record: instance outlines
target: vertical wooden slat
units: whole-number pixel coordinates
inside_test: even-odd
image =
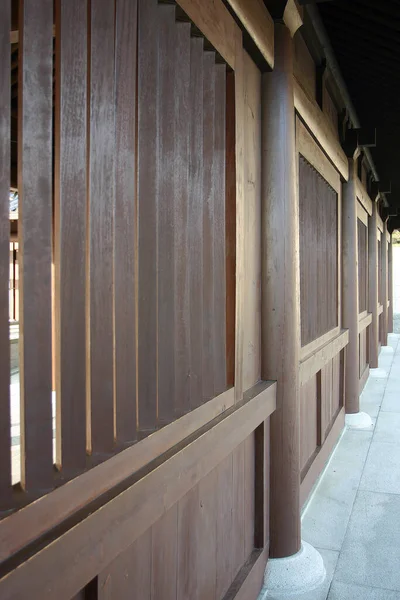
[[[159,128],[158,123],[157,98],[158,90],[158,13],[156,0],[139,0],[138,55],[138,423],[141,430],[150,431],[155,429],[157,418],[157,241],[157,189],[158,167],[157,137]]]
[[[216,493],[217,483],[217,469],[214,469],[198,483],[199,492],[198,499],[198,515],[196,521],[196,537],[193,543],[197,543],[197,598],[200,600],[216,600],[217,561],[216,548],[217,548],[216,535],[217,497]]]
[[[233,451],[233,512],[232,516],[234,533],[232,547],[232,575],[233,580],[243,565],[245,558],[245,541],[244,518],[245,511],[244,480],[244,475],[245,453],[244,443],[242,443]]]
[[[215,386],[214,392],[216,396],[225,391],[227,378],[226,371],[226,276],[225,253],[225,169],[226,133],[225,129],[226,97],[226,65],[216,64],[215,69],[215,95],[214,120],[215,124],[213,172],[214,182],[214,227],[213,231],[214,241],[214,283],[213,287],[214,297],[214,336]]]
[[[152,598],[156,599],[171,600],[176,600],[177,596],[177,555],[178,505],[176,504],[170,508],[152,528]]]
[[[244,547],[245,561],[249,557],[254,548],[254,528],[255,506],[255,434],[253,432],[244,442],[245,452],[244,485],[245,508],[244,515]]]
[[[113,0],[99,0],[90,4],[90,143],[89,166],[89,277],[90,369],[90,396],[91,438],[89,443],[93,452],[111,452],[114,440],[114,416],[113,395],[114,391],[113,356],[113,221],[115,197],[115,106],[114,47],[115,9]]]
[[[10,395],[10,352],[9,329],[9,276],[10,264],[14,265],[14,250],[10,251],[10,232],[9,209],[10,177],[10,91],[8,85],[10,78],[10,43],[9,39],[11,26],[11,0],[0,0],[0,7],[1,18],[0,25],[0,78],[4,83],[0,87],[0,287],[0,429],[0,511],[9,508],[11,484]]]
[[[213,286],[214,282],[214,265],[213,261],[214,251],[213,247],[214,241],[214,197],[213,174],[214,140],[214,112],[215,90],[215,55],[211,52],[205,52],[204,58],[203,123],[203,172],[204,176],[203,183],[204,204],[203,227],[203,271],[204,275],[203,284],[203,399],[208,400],[214,397],[214,369],[215,365],[214,356],[214,327],[215,323],[213,302],[214,298]]]
[[[189,195],[188,228],[189,242],[190,311],[190,404],[192,409],[202,404],[203,386],[202,376],[203,346],[203,229],[203,37],[191,38],[190,61],[190,148],[189,171]]]
[[[115,211],[114,242],[114,263],[115,293],[114,297],[115,341],[115,403],[116,407],[115,428],[117,442],[126,442],[136,439],[136,372],[135,261],[136,173],[136,75],[137,41],[137,0],[116,0],[116,95],[115,99],[116,107],[115,121],[116,133]]]
[[[199,486],[197,484],[178,502],[178,560],[177,583],[177,600],[185,600],[189,598],[193,600],[197,600],[197,575],[198,571],[197,556],[198,545],[194,535],[198,513],[199,500],[198,498]]]
[[[216,598],[223,598],[233,579],[232,574],[233,569],[232,560],[232,550],[233,540],[236,533],[234,530],[232,518],[233,512],[233,457],[231,453],[217,466],[217,485],[216,489],[217,501],[216,530],[216,555],[217,559],[216,572]]]
[[[175,411],[177,418],[190,410],[190,336],[189,297],[188,224],[189,144],[189,129],[190,69],[190,23],[176,23],[176,45],[175,60],[177,64],[174,81],[175,95],[175,156],[176,166],[174,174],[175,199],[174,206],[175,215],[174,252],[175,271],[174,276],[175,304]]]
[[[25,489],[41,489],[50,487],[52,480],[52,408],[51,404],[52,378],[51,274],[52,232],[52,142],[53,0],[44,0],[39,4],[34,0],[19,0],[19,72],[18,149],[19,234],[21,270],[20,275],[20,378],[21,412],[21,483]]]
[[[158,183],[158,338],[158,419],[161,424],[174,420],[175,378],[175,349],[174,278],[174,173],[180,164],[174,161],[175,101],[175,88],[172,84],[176,67],[175,52],[176,40],[175,5],[159,5],[158,10],[159,25],[158,70],[159,83],[158,102],[159,134],[158,139],[159,166]]]
[[[86,369],[85,352],[86,342],[85,319],[86,285],[86,210],[87,187],[86,164],[87,66],[87,1],[73,0],[58,0],[56,12],[56,85],[55,182],[55,299],[56,343],[56,461],[66,473],[85,468],[86,456]]]

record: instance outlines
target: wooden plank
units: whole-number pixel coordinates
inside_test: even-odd
[[[194,486],[203,479],[268,417],[275,408],[276,383],[264,382],[260,392],[242,405],[237,405],[230,414],[213,424],[193,440],[165,456],[165,461],[98,509],[93,511],[76,526],[67,531],[0,579],[0,597],[5,600],[29,595],[32,600],[57,597],[61,600],[68,600],[108,565],[116,556],[127,548],[189,491]],[[160,483],[163,482],[163,494],[160,494]],[[82,559],[77,562],[76,555]]]
[[[177,569],[177,557],[178,505],[174,504],[152,527],[152,598],[161,598],[167,600],[176,600],[177,596],[177,581],[176,577]]]
[[[245,454],[244,459],[244,529],[244,552],[246,561],[251,554],[255,546],[255,434],[253,433],[244,441],[244,450]]]
[[[116,70],[115,101],[115,204],[114,227],[114,275],[115,379],[115,435],[117,443],[132,441],[136,439],[136,299],[136,277],[135,258],[136,236],[136,171],[134,167],[136,159],[136,88],[137,36],[137,0],[116,0],[116,27],[115,66]]]
[[[368,313],[367,315],[360,319],[359,318],[358,331],[360,333],[364,330],[371,324],[372,320],[372,313]]]
[[[244,476],[245,462],[245,449],[243,442],[236,447],[233,453],[233,517],[232,515],[234,536],[232,546],[232,574],[234,579],[245,562],[245,528],[244,524],[245,512],[245,496],[244,492],[245,480]]]
[[[235,68],[235,40],[240,31],[238,26],[222,2],[215,2],[215,0],[177,0],[177,3],[185,12],[216,50],[232,68]]]
[[[197,596],[199,600],[217,600],[216,590],[217,574],[217,498],[216,490],[217,488],[217,468],[210,472],[198,484],[199,491],[198,513],[196,520],[196,538],[198,562],[197,563]]]
[[[0,511],[11,508],[11,428],[10,405],[10,352],[9,329],[9,298],[10,240],[10,227],[9,218],[10,206],[9,202],[10,186],[10,140],[11,122],[10,93],[8,85],[2,85],[0,89],[0,284],[0,385]],[[0,24],[0,76],[3,82],[9,82],[11,74],[9,35],[11,27],[11,0],[0,0],[0,10],[2,17]]]
[[[158,8],[156,0],[139,0],[138,83],[138,253],[138,347],[140,351],[138,355],[138,422],[140,430],[151,431],[156,427],[157,413],[157,251],[156,245],[157,233],[157,197],[158,163],[157,138],[159,129],[158,124],[157,98],[158,90],[157,82],[158,64]]]
[[[119,453],[73,480],[8,517],[0,522],[0,562],[2,562],[50,530],[94,499],[107,492],[137,471],[176,445],[233,406],[234,402],[234,388],[189,413],[180,419],[162,428],[156,435],[143,439],[133,446]]]
[[[51,403],[52,381],[51,271],[52,237],[52,138],[53,0],[45,0],[38,6],[35,0],[20,1],[19,20],[20,41],[19,56],[18,167],[20,270],[20,324],[21,484],[27,490],[51,488],[52,483],[52,407]],[[40,131],[40,143],[38,143],[38,127]]]
[[[226,363],[226,265],[225,242],[226,238],[225,225],[225,166],[226,136],[225,132],[226,122],[225,118],[226,102],[226,66],[218,64],[215,67],[214,131],[213,181],[214,191],[214,225],[213,229],[214,245],[214,255],[213,259],[214,267],[213,273],[214,279],[213,285],[214,329],[214,387],[214,394],[222,393],[226,388],[227,384]]]
[[[175,308],[175,412],[176,416],[181,416],[190,410],[190,349],[189,280],[188,238],[189,148],[189,131],[190,65],[190,23],[176,23],[176,37],[175,60],[177,67],[175,73],[174,87],[175,109],[175,139],[174,154],[176,161],[174,185],[175,189],[174,208],[174,252],[175,270],[174,274]]]
[[[230,586],[232,579],[232,547],[235,534],[232,517],[233,509],[233,455],[231,454],[217,466],[217,471],[216,494],[217,498],[216,515],[216,598],[222,598]]]
[[[58,0],[56,14],[57,73],[56,86],[55,173],[55,308],[56,330],[56,461],[65,473],[75,473],[86,467],[86,274],[87,184],[87,4],[78,0]]]
[[[357,198],[367,213],[371,216],[372,214],[372,201],[368,194],[367,190],[361,181],[357,177],[356,182],[356,194]]]
[[[267,545],[263,550],[254,550],[252,554],[235,579],[223,600],[246,600],[258,598],[263,586],[265,569],[267,564],[269,548]]]
[[[93,453],[110,452],[114,444],[114,427],[113,310],[113,243],[115,188],[115,120],[114,33],[115,23],[114,5],[108,0],[101,0],[91,4],[90,11],[90,126],[89,175],[89,317],[88,321],[90,350],[89,355],[90,385],[89,398],[89,446]]]
[[[321,369],[348,344],[348,331],[346,330],[341,332],[341,334],[332,340],[328,341],[324,346],[315,351],[308,357],[300,362],[300,381],[302,385],[307,381]]]
[[[326,116],[321,110],[314,100],[311,99],[304,90],[299,82],[294,77],[294,100],[295,108],[303,119],[319,143],[343,178],[347,181],[349,176],[348,169],[348,162],[346,156],[333,132],[330,124]]]
[[[157,335],[158,353],[157,366],[158,388],[158,423],[171,422],[175,417],[175,354],[174,349],[176,345],[175,330],[175,295],[174,278],[175,268],[174,259],[175,255],[174,244],[174,206],[175,190],[174,186],[175,172],[180,166],[174,153],[175,143],[175,84],[171,85],[178,68],[175,58],[176,35],[175,14],[175,5],[161,5],[157,8],[159,23],[158,54],[158,114],[159,124],[158,147],[159,164],[158,183],[158,265],[157,282],[158,308]]]
[[[177,600],[185,600],[188,598],[197,600],[198,594],[197,575],[198,577],[198,560],[197,556],[198,546],[197,541],[193,535],[199,508],[199,486],[197,485],[188,492],[178,503],[178,559],[177,582]]]
[[[189,180],[188,235],[190,240],[189,249],[189,279],[190,295],[189,299],[190,331],[190,405],[192,409],[200,405],[203,398],[203,383],[202,379],[203,363],[203,222],[203,55],[204,43],[203,38],[197,37],[191,39],[190,56],[190,137]]]
[[[274,67],[274,23],[264,3],[260,0],[228,0],[230,4],[246,30],[250,35],[271,69]]]
[[[215,331],[214,302],[214,195],[213,177],[214,141],[214,122],[215,84],[215,54],[207,51],[204,55],[203,117],[203,197],[204,206],[203,219],[203,350],[203,399],[207,401],[215,395],[214,374],[215,365],[214,356],[215,345],[214,340]]]

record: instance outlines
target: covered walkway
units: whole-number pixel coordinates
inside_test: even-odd
[[[319,548],[324,560],[328,575],[324,588],[310,594],[303,600],[400,600],[400,353],[400,334],[389,334],[388,345],[381,350],[378,369],[371,369],[369,378],[361,398],[361,409],[369,414],[373,421],[373,428],[366,430],[345,429],[331,458],[303,514],[303,539]]]

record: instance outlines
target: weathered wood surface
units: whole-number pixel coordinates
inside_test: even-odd
[[[359,282],[358,289],[358,312],[361,313],[367,310],[368,292],[368,234],[367,227],[358,218],[357,220],[358,258],[358,278]]]
[[[251,37],[254,41],[270,68],[274,67],[274,26],[273,21],[264,3],[260,0],[228,0],[232,8]]]

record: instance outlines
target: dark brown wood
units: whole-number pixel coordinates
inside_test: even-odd
[[[116,130],[115,147],[116,158],[115,169],[114,261],[115,367],[115,434],[117,443],[136,440],[136,271],[135,258],[136,236],[136,82],[137,44],[137,0],[116,0],[116,30],[115,63],[116,67],[115,126]]]
[[[265,424],[263,423],[257,427],[254,433],[254,442],[255,446],[254,451],[254,548],[264,548],[265,542],[264,532],[265,530],[265,522],[267,518],[265,498],[266,490],[266,483],[265,454],[267,449],[265,431]]]
[[[217,495],[215,492],[217,485],[217,469],[215,469],[199,482],[199,496],[198,511],[196,527],[196,540],[198,556],[198,560],[197,567],[198,571],[197,576],[198,596],[199,600],[217,600],[216,592],[217,566],[217,529],[216,525],[217,507]]]
[[[263,586],[265,569],[267,562],[269,549],[267,545],[263,550],[254,550],[249,558],[236,577],[223,600],[257,600]]]
[[[190,58],[190,147],[188,229],[189,242],[190,312],[190,405],[192,409],[201,404],[203,397],[203,259],[203,38],[197,37],[191,39]]]
[[[233,577],[232,560],[232,556],[233,542],[235,534],[233,523],[233,457],[231,453],[225,460],[221,462],[217,469],[216,496],[217,496],[216,515],[216,598],[222,598],[229,587]]]
[[[89,172],[89,304],[90,350],[89,354],[90,386],[89,401],[90,421],[89,425],[90,435],[88,442],[93,453],[111,452],[114,442],[114,430],[113,307],[113,245],[115,189],[115,100],[114,43],[115,17],[114,4],[108,0],[101,0],[90,4],[90,139]]]
[[[368,306],[368,310],[372,316],[372,320],[369,329],[369,356],[371,368],[378,368],[378,344],[379,334],[378,311],[378,295],[379,291],[378,276],[378,251],[377,228],[377,205],[374,201],[372,204],[372,214],[368,219]]]
[[[233,555],[232,574],[234,579],[245,560],[245,500],[244,489],[245,449],[243,441],[233,452],[233,529],[235,533],[233,540],[233,544],[232,551]]]
[[[51,401],[52,383],[51,270],[52,248],[52,162],[53,4],[52,0],[45,0],[38,5],[35,0],[21,0],[19,7],[19,54],[18,165],[20,272],[20,331],[21,459],[21,484],[27,490],[48,489],[52,484],[52,406]]]
[[[170,83],[174,81],[177,66],[174,57],[176,41],[175,5],[160,5],[157,10],[159,23],[158,58],[158,118],[159,122],[158,151],[159,170],[158,175],[158,285],[157,291],[158,299],[158,419],[160,423],[171,422],[175,417],[175,311],[174,307],[175,301],[174,278],[175,267],[174,260],[174,203],[175,193],[174,184],[175,170],[180,168],[180,164],[174,155],[175,137],[175,86]]]
[[[377,249],[378,255],[378,304],[382,304],[383,298],[382,276],[382,244],[381,240],[378,239],[378,251]]]
[[[56,462],[65,474],[74,473],[86,467],[86,292],[87,170],[87,8],[86,1],[74,0],[58,0],[56,11],[56,70],[55,161],[55,312],[56,334]]]
[[[214,269],[213,273],[214,277],[213,291],[214,295],[214,370],[215,374],[214,383],[215,387],[214,391],[216,395],[226,390],[226,266],[225,243],[226,239],[225,220],[226,209],[225,204],[225,182],[226,140],[226,68],[225,64],[216,64],[215,69],[214,146],[213,163],[214,209],[214,226],[213,230],[214,244]]]
[[[157,242],[157,183],[158,165],[157,138],[159,130],[157,112],[158,34],[158,12],[156,0],[139,0],[138,57],[138,347],[140,351],[138,355],[138,423],[140,430],[150,431],[155,429],[157,418]]]
[[[393,244],[392,233],[390,236],[390,241],[388,247],[388,299],[389,303],[388,312],[388,324],[387,328],[389,333],[393,333]]]
[[[214,138],[214,113],[215,91],[215,54],[207,51],[204,55],[204,68],[203,117],[204,121],[203,136],[203,199],[204,203],[203,224],[203,323],[203,399],[208,400],[213,397],[215,388],[214,383],[214,328],[215,324],[214,313],[214,264],[213,260],[214,254],[214,199],[213,176]]]
[[[10,95],[8,85],[3,83],[0,89],[0,286],[0,414],[0,511],[11,508],[11,443],[10,434],[11,430],[10,409],[10,352],[9,329],[9,300],[10,238],[9,209],[10,177],[10,120],[11,116],[10,105]],[[1,0],[0,5],[1,20],[0,25],[0,75],[2,82],[9,82],[11,73],[9,33],[11,28],[11,0]]]
[[[358,238],[358,268],[359,288],[358,311],[361,313],[367,310],[368,286],[368,233],[367,228],[361,220],[357,218]]]
[[[177,528],[178,506],[176,503],[152,528],[152,598],[162,598],[166,600],[176,600],[177,596],[177,581],[176,577],[177,569]]]
[[[175,112],[175,141],[174,154],[177,166],[174,171],[174,189],[175,193],[174,202],[175,227],[174,234],[174,288],[175,296],[174,300],[175,316],[175,414],[178,418],[190,410],[190,349],[189,282],[188,238],[189,164],[189,126],[190,76],[190,24],[178,22],[176,26],[176,46],[174,58],[176,65],[174,84]]]
[[[244,551],[245,561],[250,556],[255,546],[254,544],[255,540],[255,436],[253,432],[244,442],[245,451],[244,464],[244,544]],[[261,509],[264,509],[263,502]]]

